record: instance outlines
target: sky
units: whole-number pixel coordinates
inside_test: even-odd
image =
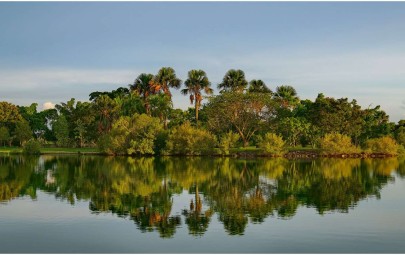
[[[244,70],[247,80],[262,79],[273,92],[279,85],[291,85],[296,89],[300,98],[314,100],[320,92],[330,97],[355,99],[363,108],[379,106],[390,115],[390,120],[396,122],[405,117],[405,2],[0,2],[0,100],[20,105],[29,105],[34,102],[47,107],[75,98],[81,101],[88,101],[88,95],[95,91],[109,91],[132,83],[139,74],[144,72],[155,74],[161,67],[168,66],[175,68],[178,77],[184,81],[190,69],[204,69],[217,93],[216,87],[230,68]],[[185,109],[190,106],[188,98],[173,90],[174,107]]]

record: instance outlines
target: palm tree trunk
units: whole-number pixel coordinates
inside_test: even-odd
[[[196,96],[195,104],[196,118],[196,124],[198,128],[198,114],[199,106],[199,102]]]

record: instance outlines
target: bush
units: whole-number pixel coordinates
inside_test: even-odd
[[[131,117],[125,116],[121,117],[114,123],[110,132],[99,139],[98,146],[101,151],[110,154],[116,154],[125,155],[138,154],[142,155],[149,154],[155,154],[154,147],[157,136],[162,131],[163,127],[159,119],[144,114],[140,115],[136,114]]]
[[[385,137],[371,139],[367,141],[366,142],[366,150],[367,152],[376,153],[381,153],[393,155],[398,155],[398,151],[399,147],[395,140],[389,136],[385,136]]]
[[[337,133],[329,133],[331,134],[326,134],[320,141],[320,146],[324,154],[341,154],[345,153],[349,154],[354,153],[360,153],[361,150],[357,147],[353,145],[350,137],[348,136]]]
[[[187,122],[182,125],[175,128],[172,131],[169,135],[166,145],[165,154],[174,155],[208,155],[214,153],[214,148],[216,144],[216,139],[214,135],[207,131],[202,129],[198,129],[191,126],[189,122]]]
[[[265,151],[264,152],[276,155],[282,155],[285,151],[285,143],[282,138],[283,137],[276,135],[278,134],[270,133],[266,133],[264,137],[265,138],[260,139],[259,143],[258,144],[259,148],[263,149]]]
[[[234,148],[235,147],[237,142],[240,138],[240,135],[232,132],[233,131],[229,131],[229,132],[222,136],[220,140],[219,145],[220,153],[224,155],[228,155],[229,153],[230,148]]]
[[[399,145],[398,148],[398,156],[404,157],[405,155],[405,147],[403,145]]]
[[[40,154],[41,144],[38,140],[34,139],[30,139],[24,144],[23,149],[23,153],[26,154],[36,154],[34,155]]]

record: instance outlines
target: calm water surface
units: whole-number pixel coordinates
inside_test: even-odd
[[[405,253],[405,159],[319,159],[314,161],[274,159],[246,160],[222,158],[118,158],[83,156],[44,156],[38,157],[0,156],[0,253],[70,253],[74,252],[119,253],[320,253]]]

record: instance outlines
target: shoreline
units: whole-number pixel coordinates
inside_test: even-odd
[[[395,155],[382,153],[347,153],[325,154],[317,152],[311,151],[290,151],[282,155],[268,154],[262,152],[254,151],[241,151],[233,153],[226,155],[221,154],[193,155],[121,155],[107,154],[102,152],[94,151],[82,151],[79,149],[68,151],[63,149],[61,150],[44,151],[36,155],[91,155],[115,157],[116,156],[141,157],[159,157],[163,156],[174,157],[222,157],[245,158],[275,158],[298,159],[306,159],[329,158],[339,158],[343,159],[350,158],[382,158],[399,157],[399,155]],[[28,155],[19,150],[14,150],[0,150],[0,155]]]

